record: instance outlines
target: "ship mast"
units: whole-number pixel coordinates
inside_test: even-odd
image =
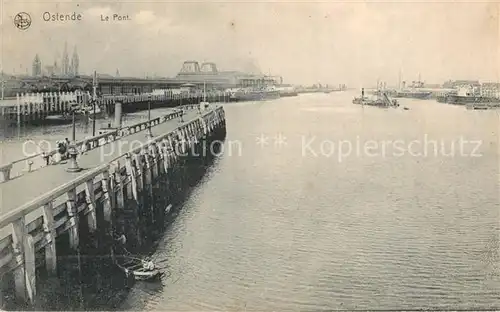
[[[401,90],[401,69],[399,70],[398,81],[398,90]]]
[[[4,72],[2,69],[1,76],[1,100],[4,100],[4,96],[5,84]]]
[[[93,88],[93,100],[95,101],[97,97],[97,89],[98,85],[97,74],[95,70],[94,71],[93,76],[93,80],[92,84]]]

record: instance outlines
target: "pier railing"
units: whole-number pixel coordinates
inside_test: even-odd
[[[147,129],[169,121],[183,115],[183,110],[189,110],[198,109],[200,105],[183,105],[175,108],[174,112],[142,122],[106,132],[99,135],[76,142],[75,147],[81,152],[86,152],[105,145],[127,136]],[[37,154],[19,159],[6,164],[0,165],[0,183],[8,181],[8,180],[50,165],[55,164],[55,156],[58,152],[57,148],[49,151],[37,153]]]

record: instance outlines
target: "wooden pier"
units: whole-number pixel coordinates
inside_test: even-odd
[[[193,168],[204,167],[215,155],[215,151],[219,151],[226,134],[224,109],[220,106],[210,105],[206,107],[189,105],[151,122],[153,138],[148,138],[145,133],[150,123],[142,123],[102,134],[78,145],[85,153],[78,156],[78,163],[84,170],[78,173],[70,173],[65,170],[69,164],[47,164],[43,154],[3,166],[4,182],[0,184],[0,261],[1,289],[4,293],[13,287],[17,300],[33,303],[37,294],[37,272],[42,271],[48,275],[66,274],[57,267],[63,255],[71,254],[73,259],[79,259],[87,254],[95,256],[99,252],[103,255],[109,254],[109,249],[114,241],[113,234],[124,234],[127,239],[127,248],[138,248],[144,244],[144,238],[149,228],[164,221],[167,205],[175,203],[176,197],[186,186],[186,181],[192,180]],[[29,165],[30,170],[18,171],[6,178],[6,166],[11,170],[20,164]],[[141,143],[131,147],[127,142]],[[34,158],[39,158],[36,167]]]
[[[88,105],[92,97],[89,92],[77,91],[72,92],[59,92],[33,93],[17,94],[16,98],[0,101],[0,119],[9,123],[16,124],[43,122],[46,117],[54,115],[69,114],[75,105],[83,106]],[[175,92],[172,90],[163,90],[162,94],[110,95],[103,96],[96,99],[97,105],[109,115],[114,114],[114,104],[117,102],[123,103],[123,113],[129,113],[143,110],[168,107],[173,107],[190,104],[197,104],[203,101],[204,96],[202,91],[199,90],[187,92]],[[217,90],[207,91],[205,97],[208,102],[229,102],[231,98],[229,93]]]

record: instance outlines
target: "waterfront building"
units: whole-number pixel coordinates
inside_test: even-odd
[[[466,88],[469,87],[474,88],[478,88],[482,85],[476,80],[448,80],[450,81],[446,81],[443,85],[443,88],[452,89]]]
[[[67,42],[65,42],[63,54],[62,59],[62,70],[61,74],[65,76],[68,76],[70,73],[70,69],[69,58],[67,48]]]
[[[481,96],[483,97],[496,98],[500,98],[500,83],[492,82],[481,83]]]
[[[254,68],[250,66],[246,66],[247,70],[243,71],[219,71],[215,63],[208,62],[202,63],[201,67],[197,61],[185,61],[176,77],[178,79],[195,83],[215,83],[224,85],[227,87],[263,87],[269,85],[274,85],[283,83],[283,79],[281,77],[277,76],[264,75]]]
[[[44,67],[44,73],[42,73],[46,76],[50,76],[54,75],[54,66],[52,65],[48,65]]]
[[[79,67],[80,63],[76,45],[74,48],[72,56],[70,61],[68,53],[67,43],[65,43],[62,58],[55,56],[53,65],[49,65],[42,67],[42,63],[37,53],[35,57],[32,67],[32,75],[35,76],[47,75],[48,76],[56,76],[73,77],[79,75]]]

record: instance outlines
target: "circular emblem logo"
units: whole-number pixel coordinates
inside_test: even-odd
[[[24,12],[19,12],[14,18],[14,24],[18,29],[25,30],[29,28],[31,24],[31,18],[29,14]]]

